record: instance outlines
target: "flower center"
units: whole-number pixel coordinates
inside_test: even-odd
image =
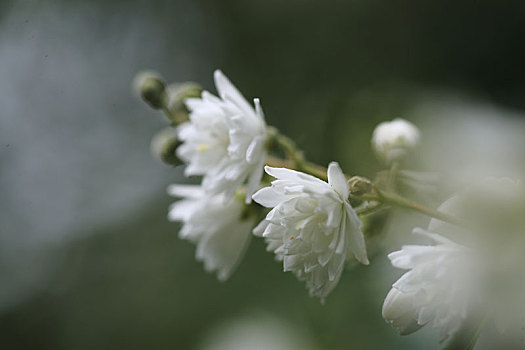
[[[206,144],[201,144],[203,143],[199,144],[197,148],[198,152],[202,153],[208,150],[209,148],[210,147]]]

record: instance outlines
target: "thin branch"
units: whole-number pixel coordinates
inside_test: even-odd
[[[401,196],[396,194],[383,191],[376,189],[378,196],[376,200],[388,204],[394,205],[405,208],[410,209],[425,214],[429,216],[440,220],[446,222],[461,226],[466,226],[467,224],[462,220],[458,218],[426,206],[420,203],[413,201]]]

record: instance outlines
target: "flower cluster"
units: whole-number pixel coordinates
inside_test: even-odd
[[[221,282],[229,278],[244,255],[252,234],[265,240],[268,249],[283,266],[305,284],[310,294],[324,301],[338,284],[347,262],[354,261],[366,266],[370,263],[367,245],[379,236],[376,232],[387,231],[383,220],[374,220],[384,214],[391,215],[394,206],[417,211],[432,218],[426,231],[418,228],[413,231],[419,238],[430,240],[430,244],[409,244],[387,255],[393,267],[405,270],[385,298],[382,311],[384,319],[403,335],[411,333],[428,324],[439,333],[439,340],[456,339],[466,324],[492,316],[502,329],[518,329],[516,320],[525,319],[525,307],[515,308],[510,300],[523,300],[524,279],[514,277],[522,274],[525,220],[522,214],[525,209],[525,192],[520,183],[508,180],[486,179],[453,196],[436,209],[417,203],[397,189],[407,177],[412,188],[436,187],[426,181],[434,176],[400,168],[409,153],[417,148],[421,135],[417,127],[403,119],[380,123],[373,132],[371,144],[379,159],[390,168],[382,171],[372,180],[357,176],[351,178],[344,174],[338,163],[332,161],[327,168],[308,162],[292,141],[266,124],[259,99],[253,99],[253,107],[218,69],[214,76],[218,97],[191,84],[167,87],[156,72],[139,75],[135,82],[141,96],[155,109],[164,110],[172,126],[158,134],[152,142],[152,151],[163,161],[172,165],[185,164],[184,175],[202,177],[201,185],[171,185],[167,192],[180,199],[169,208],[169,219],[183,224],[178,236],[196,244],[196,258],[203,262],[206,271],[215,272]],[[463,346],[453,343],[455,349]],[[284,159],[275,154],[287,155]]]
[[[197,244],[196,258],[204,262],[207,271],[216,271],[220,280],[228,279],[242,257],[252,232],[257,236],[263,236],[278,260],[282,261],[284,271],[292,271],[300,280],[304,280],[311,295],[324,299],[337,286],[347,260],[355,259],[363,264],[369,264],[361,221],[349,202],[350,190],[346,178],[338,164],[334,162],[319,176],[327,178],[328,182],[303,172],[277,167],[266,167],[267,174],[277,179],[268,187],[261,180],[269,151],[269,145],[282,142],[283,138],[272,139],[265,122],[259,99],[255,99],[253,108],[222,72],[217,70],[214,75],[218,97],[204,90],[199,96],[185,97],[183,102],[187,109],[187,119],[181,121],[170,113],[173,106],[178,106],[177,96],[187,96],[180,88],[161,90],[165,85],[158,75],[138,75],[147,91],[141,94],[151,105],[166,109],[175,127],[161,132],[152,141],[152,151],[169,164],[186,163],[185,176],[202,176],[201,186],[172,185],[168,192],[181,199],[171,206],[169,220],[183,222],[180,237]],[[257,227],[255,221],[258,214],[262,216],[263,207],[272,208]],[[290,142],[286,140],[283,150],[290,153]],[[166,101],[163,108],[159,101]]]
[[[221,71],[216,70],[214,76],[219,98],[204,90],[199,97],[190,97],[183,100],[189,111],[189,118],[175,128],[177,147],[171,150],[171,156],[175,156],[187,165],[184,172],[186,176],[198,175],[202,177],[202,184],[198,186],[186,186],[172,185],[167,191],[172,195],[182,199],[171,206],[169,220],[182,222],[183,226],[179,233],[180,237],[197,244],[196,258],[204,262],[205,270],[217,272],[219,280],[226,280],[231,274],[245,252],[256,217],[243,204],[242,196],[247,204],[251,202],[251,196],[259,187],[266,155],[265,144],[267,136],[263,112],[259,100],[254,98],[255,108],[249,104],[237,89]],[[171,95],[170,104],[177,103]]]

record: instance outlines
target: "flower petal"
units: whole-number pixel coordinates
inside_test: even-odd
[[[364,236],[361,230],[361,221],[357,215],[354,209],[347,203],[345,203],[347,223],[346,230],[348,236],[350,241],[349,244],[352,251],[356,259],[360,262],[365,265],[369,264]]]
[[[331,162],[327,170],[328,182],[337,193],[345,200],[347,200],[349,193],[349,187],[346,179],[338,163],[336,162]]]

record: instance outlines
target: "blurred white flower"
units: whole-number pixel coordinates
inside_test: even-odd
[[[403,158],[407,152],[413,149],[418,145],[420,137],[420,133],[417,127],[411,123],[401,118],[397,118],[392,121],[383,122],[377,125],[373,133],[372,140],[372,147],[379,157],[389,163]]]
[[[178,128],[180,141],[184,142],[177,149],[177,156],[189,164],[185,170],[186,176],[193,175],[203,175],[203,186],[210,194],[224,194],[226,201],[230,199],[241,184],[247,182],[246,201],[251,202],[251,196],[259,185],[266,156],[266,151],[264,146],[266,139],[266,127],[262,110],[258,99],[254,99],[255,109],[250,105],[236,88],[220,70],[216,70],[214,76],[216,85],[220,98],[213,95],[206,91],[202,93],[201,98],[187,98],[185,102],[190,111],[190,121],[182,124]]]
[[[171,205],[168,216],[171,221],[179,221],[184,224],[179,232],[180,238],[189,240],[197,245],[196,254],[196,260],[203,261],[205,269],[209,272],[216,271],[219,280],[224,281],[229,277],[240,261],[247,247],[255,221],[255,216],[243,217],[245,204],[236,197],[226,204],[222,195],[209,196],[202,187],[190,185],[172,185],[167,189],[170,195],[183,198]]]
[[[474,299],[473,286],[472,280],[475,276],[472,256],[468,248],[452,241],[440,235],[415,228],[414,233],[429,237],[436,245],[406,245],[399,251],[394,252],[388,255],[393,266],[402,269],[409,270],[393,284],[393,288],[386,297],[383,307],[383,317],[404,335],[414,332],[422,326],[432,321],[432,327],[438,330],[441,342],[457,331],[467,317],[469,306]]]
[[[498,331],[503,334],[508,341],[519,341],[522,348],[525,337],[525,275],[523,267],[525,263],[525,219],[523,215],[525,208],[525,190],[522,183],[508,178],[497,178],[489,177],[470,186],[465,194],[466,200],[465,205],[469,208],[469,213],[479,226],[478,233],[484,261],[486,268],[483,300],[495,322]]]
[[[314,346],[315,342],[310,337],[308,332],[302,329],[288,319],[282,319],[270,314],[266,314],[257,312],[252,312],[244,316],[229,321],[222,318],[218,320],[217,324],[204,334],[201,347],[198,349],[205,350],[314,350]]]
[[[465,219],[470,223],[467,227],[460,227],[435,219],[431,220],[427,230],[448,237],[453,237],[455,242],[470,247],[464,256],[448,272],[449,278],[441,284],[448,284],[450,290],[456,290],[455,300],[470,299],[472,310],[478,315],[471,315],[470,319],[479,322],[475,317],[493,318],[499,331],[505,334],[507,340],[523,338],[525,328],[525,280],[523,270],[525,245],[523,209],[525,208],[523,184],[507,178],[487,178],[472,183],[462,191],[448,199],[437,209],[441,212]],[[468,306],[469,302],[463,304]]]
[[[274,251],[278,259],[284,262],[284,271],[293,271],[300,279],[305,280],[311,295],[324,299],[337,284],[342,273],[345,261],[349,255],[353,254],[357,260],[364,264],[369,264],[364,237],[361,231],[361,222],[355,211],[348,202],[349,188],[345,177],[337,163],[333,162],[328,167],[328,183],[304,173],[282,168],[264,167],[267,173],[276,178],[271,187],[263,188],[253,195],[253,200],[267,208],[273,208],[262,222],[254,230],[255,235],[265,237],[269,251]]]

